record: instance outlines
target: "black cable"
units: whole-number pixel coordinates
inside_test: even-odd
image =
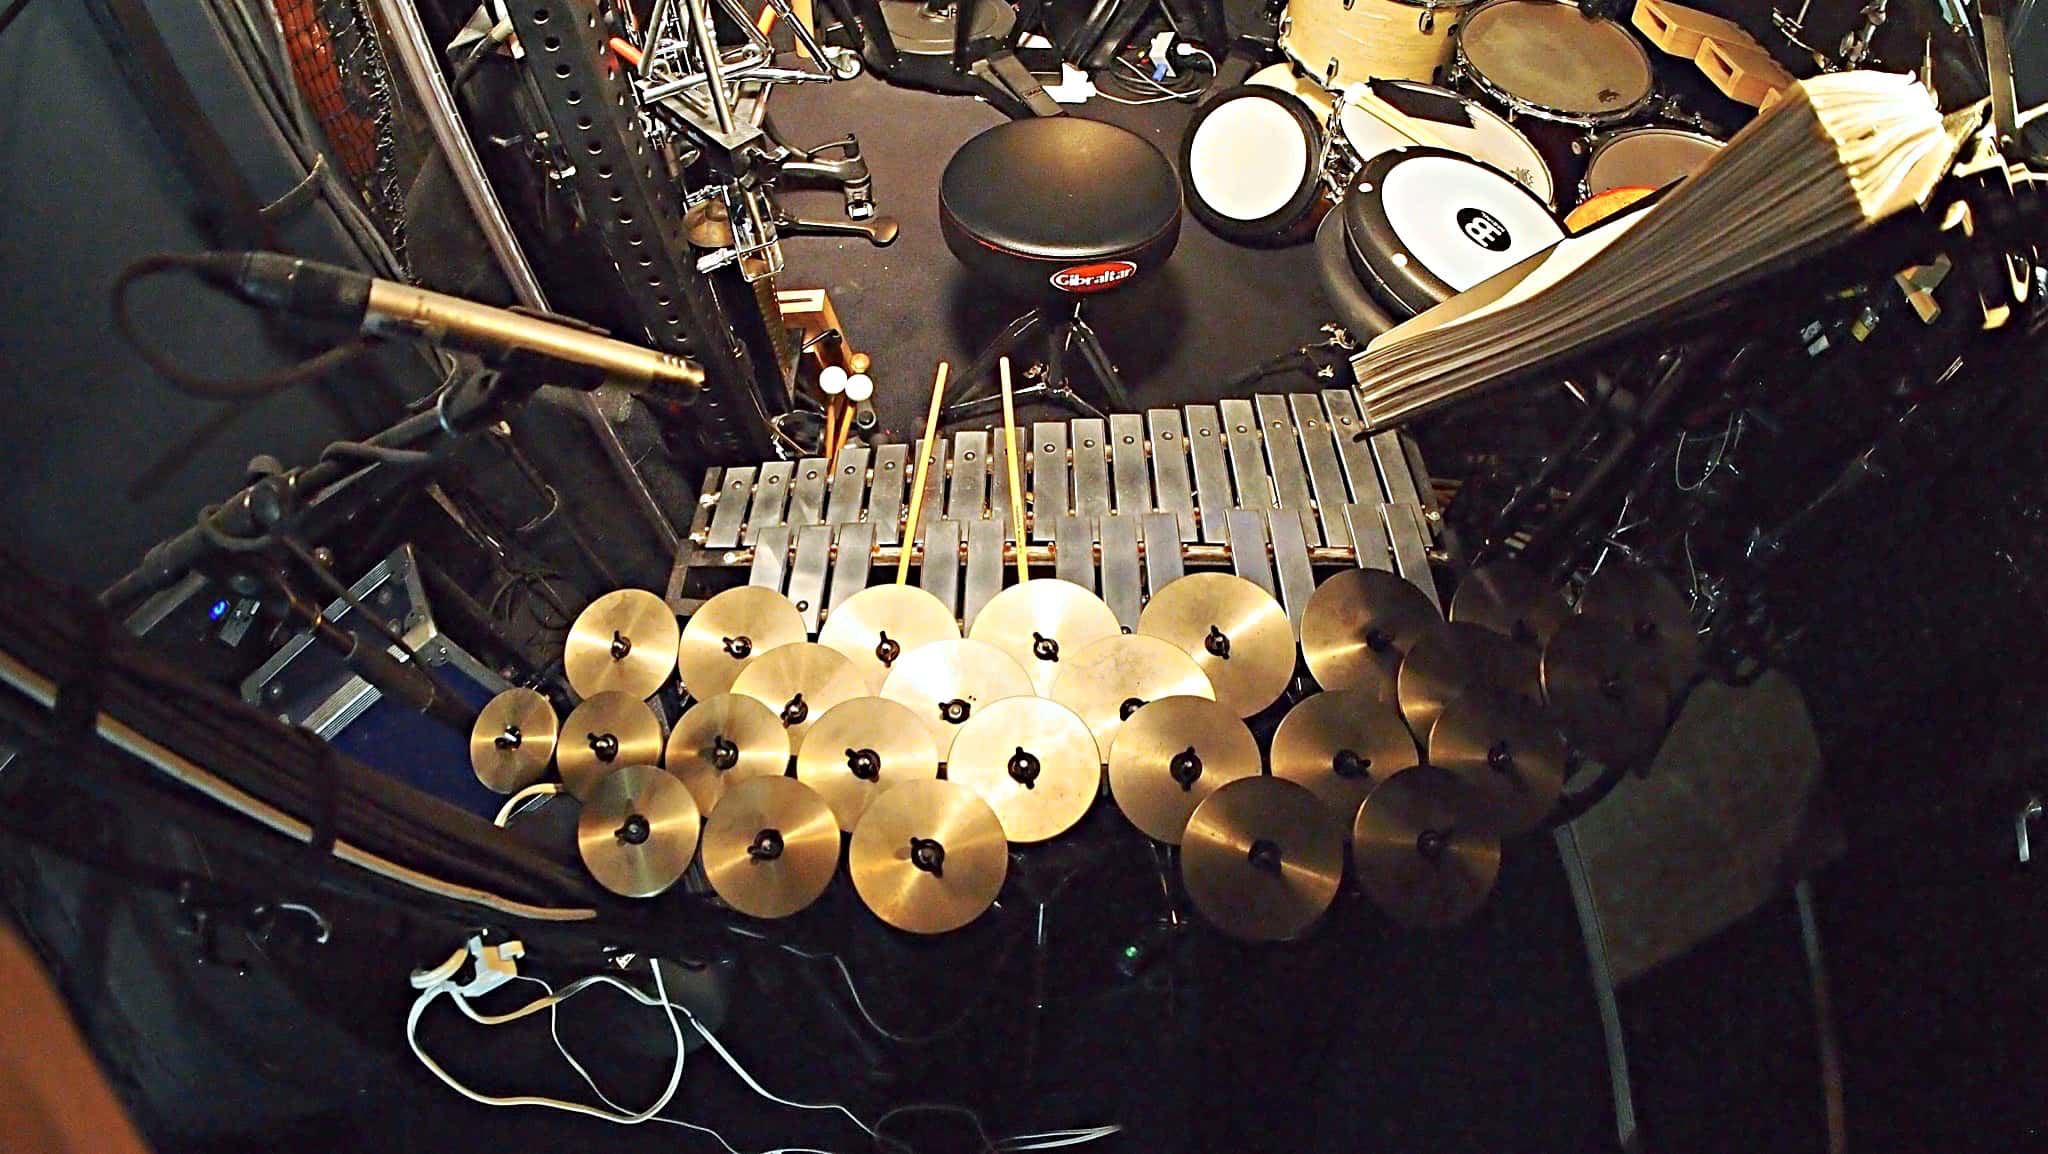
[[[458,92],[480,71],[484,63],[494,52],[499,42],[487,35],[478,40],[454,72],[451,82],[451,91]]]
[[[145,342],[135,328],[127,296],[134,282],[170,270],[198,271],[209,266],[208,254],[161,253],[141,258],[124,268],[110,287],[110,304],[115,330],[122,340],[175,388],[188,395],[207,400],[248,400],[263,397],[292,386],[316,380],[350,363],[369,349],[370,341],[357,337],[276,372],[241,378],[208,378],[194,374],[169,359],[161,350]]]
[[[29,4],[31,0],[15,0],[0,14],[0,34],[4,34],[6,30],[19,16]]]

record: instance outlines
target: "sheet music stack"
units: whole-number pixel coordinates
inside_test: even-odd
[[[1908,208],[1923,207],[1951,163],[1957,147],[1927,91],[1911,76],[1852,70],[1798,82],[1778,102],[1747,126],[1695,176],[1666,191],[1653,206],[1572,237],[1380,336],[1353,360],[1367,423],[1381,428],[1597,347],[1627,332],[1700,311],[1743,284],[1835,245]]]

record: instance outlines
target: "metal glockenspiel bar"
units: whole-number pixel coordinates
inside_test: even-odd
[[[1401,431],[1367,432],[1351,392],[1330,389],[1060,422],[1040,421],[1018,431],[1028,557],[1034,575],[1063,577],[1099,593],[1128,628],[1151,593],[1191,569],[1232,570],[1274,592],[1296,623],[1320,572],[1346,566],[1382,568],[1411,578],[1435,601],[1431,563],[1443,559],[1435,539],[1439,511],[1415,442]],[[816,458],[708,470],[670,581],[669,602],[682,614],[738,577],[789,594],[812,631],[854,591],[890,577],[905,546],[903,522],[918,458],[912,444],[849,445],[831,462]],[[1017,549],[1002,431],[983,427],[940,437],[934,446],[912,558],[919,582],[969,624],[1014,574]]]

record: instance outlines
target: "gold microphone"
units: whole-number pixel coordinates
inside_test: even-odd
[[[706,383],[703,368],[687,358],[621,341],[567,319],[555,319],[499,308],[366,275],[341,267],[270,252],[208,253],[199,266],[200,275],[252,302],[292,314],[348,323],[367,336],[420,341],[488,357],[521,351],[585,369],[589,375],[581,381],[550,382],[582,387],[611,384],[635,391],[696,393]]]

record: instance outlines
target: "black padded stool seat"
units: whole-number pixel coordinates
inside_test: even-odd
[[[1084,294],[1117,287],[1162,266],[1177,245],[1181,215],[1180,184],[1167,158],[1144,138],[1114,125],[1064,116],[1013,121],[985,131],[964,144],[949,161],[940,183],[941,230],[952,253],[983,282],[1015,296],[1037,297],[1062,292]]]

